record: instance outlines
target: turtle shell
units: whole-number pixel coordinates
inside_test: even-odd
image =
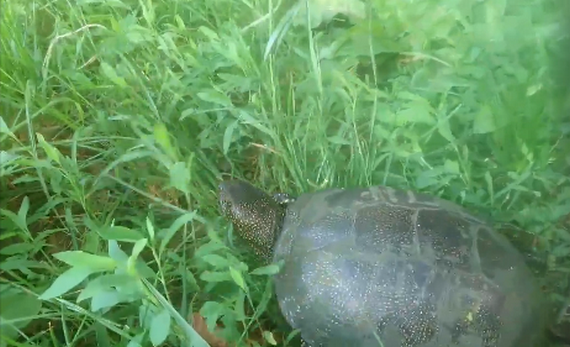
[[[275,288],[280,307],[289,324],[300,331],[303,341],[310,347],[380,346],[389,347],[536,347],[544,331],[543,304],[536,280],[521,255],[506,238],[456,204],[427,195],[376,186],[362,189],[330,189],[302,195],[288,205],[282,231],[275,246],[274,262],[282,262],[282,269],[275,277]]]

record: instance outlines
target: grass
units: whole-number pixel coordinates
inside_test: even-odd
[[[226,175],[244,178],[268,190],[301,193],[324,187],[380,184],[437,194],[492,218],[531,259],[555,308],[568,304],[570,261],[570,122],[567,99],[568,30],[564,30],[564,9],[555,0],[426,0],[422,1],[380,0],[357,3],[313,1],[309,3],[263,1],[95,0],[74,2],[37,0],[27,2],[1,0],[0,52],[2,239],[0,287],[2,346],[151,346],[205,346],[197,331],[215,347],[225,340],[233,346],[291,345],[292,333],[278,313],[269,280],[272,268],[258,268],[232,236],[217,208],[215,186]],[[215,330],[218,341],[206,332]]]

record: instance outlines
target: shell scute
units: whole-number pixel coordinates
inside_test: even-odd
[[[374,254],[382,253],[388,250],[398,252],[407,247],[412,247],[416,241],[414,226],[415,212],[407,208],[393,207],[381,204],[377,206],[365,206],[356,211],[354,215],[354,230],[356,247],[363,252]]]

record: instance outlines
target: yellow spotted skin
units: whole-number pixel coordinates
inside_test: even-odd
[[[544,306],[537,283],[523,258],[509,242],[487,224],[456,204],[430,196],[378,186],[352,189],[329,189],[302,195],[286,205],[243,181],[225,182],[220,198],[224,213],[250,242],[260,255],[283,263],[282,269],[274,278],[276,293],[282,313],[293,328],[299,329],[307,347],[538,347],[545,331]]]

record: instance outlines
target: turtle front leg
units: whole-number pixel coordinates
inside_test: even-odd
[[[301,339],[301,347],[311,347],[302,337]]]

